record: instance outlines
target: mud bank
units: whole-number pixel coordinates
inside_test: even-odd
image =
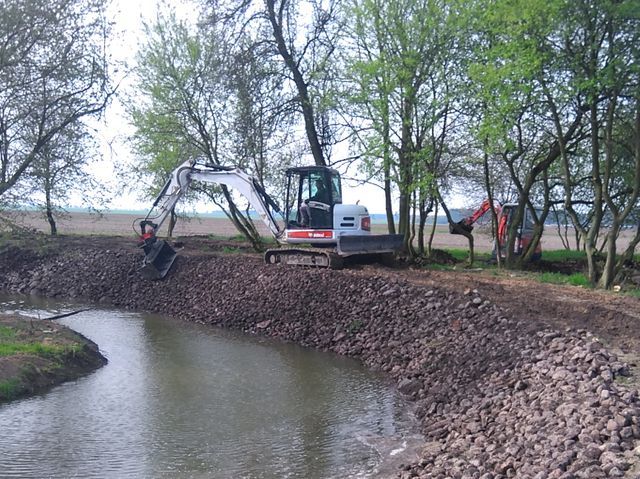
[[[0,355],[0,402],[14,399],[41,392],[63,382],[85,375],[106,364],[107,360],[100,353],[97,345],[81,335],[59,324],[40,320],[30,320],[17,316],[2,316],[0,320],[0,344],[5,354]]]
[[[168,278],[162,282],[145,282],[138,275],[140,256],[136,252],[72,246],[44,256],[15,247],[0,252],[0,290],[98,302],[124,308],[157,312],[186,320],[208,323],[296,342],[308,346],[359,358],[370,367],[385,371],[396,381],[399,390],[415,401],[426,443],[420,458],[397,473],[402,477],[447,478],[574,478],[638,477],[640,418],[638,392],[625,385],[628,368],[586,331],[558,331],[537,328],[531,323],[507,317],[503,311],[473,291],[452,292],[419,286],[381,272],[330,271],[262,265],[260,259],[244,256],[180,256]]]

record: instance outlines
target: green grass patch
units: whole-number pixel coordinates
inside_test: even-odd
[[[562,284],[568,284],[576,286],[590,287],[590,283],[585,275],[581,273],[575,273],[568,275],[560,273],[547,272],[541,273],[533,276],[543,283]]]
[[[584,273],[577,271],[571,274],[556,272],[548,272],[540,273],[521,271],[529,278],[543,283],[572,285],[574,286],[591,287],[588,279]],[[574,266],[576,262],[582,261],[587,257],[583,251],[564,250],[543,251],[543,260],[552,263],[561,263],[565,262]],[[443,249],[460,263],[453,265],[428,263],[424,265],[426,269],[444,271],[461,270],[465,270],[463,266],[468,258],[468,249],[462,249],[450,248],[452,249]],[[475,253],[474,266],[496,276],[513,273],[513,271],[502,268],[498,268],[496,264],[491,262],[492,256],[490,252]]]
[[[20,386],[20,382],[17,378],[13,378],[4,381],[0,381],[0,398],[10,399],[16,396],[18,392]]]
[[[626,296],[628,296],[640,299],[640,289],[631,289],[629,290],[624,290],[623,293]]]
[[[553,262],[559,262],[570,261],[572,262],[586,260],[586,254],[584,251],[568,250],[563,250],[546,250],[542,252],[542,259],[546,261]]]
[[[15,330],[12,328],[4,326],[0,326],[0,342],[9,341],[7,340],[12,340],[15,338],[16,334]]]
[[[75,348],[66,347],[59,345],[45,344],[37,342],[30,343],[10,342],[0,342],[0,357],[11,356],[17,354],[33,354],[33,355],[49,357],[59,355],[71,350]]]
[[[443,249],[452,256],[458,261],[463,262],[461,261],[465,261],[468,259],[469,251],[465,249]]]
[[[469,254],[469,249],[451,248],[452,249],[445,248],[443,250],[450,254],[454,258],[459,262],[467,262]],[[486,262],[490,260],[492,256],[490,252],[482,252],[474,251],[474,262]]]

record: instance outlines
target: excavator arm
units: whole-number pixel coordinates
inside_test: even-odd
[[[202,165],[190,160],[185,162],[176,168],[156,199],[151,209],[145,218],[139,223],[141,236],[151,233],[150,229],[157,231],[162,225],[177,203],[187,192],[192,181],[198,181],[229,186],[241,193],[258,213],[275,238],[279,240],[282,234],[282,230],[270,211],[280,212],[279,207],[268,195],[257,181],[253,177],[238,169],[215,165]]]
[[[278,242],[282,241],[283,230],[278,224],[273,216],[272,211],[279,212],[279,207],[269,196],[258,182],[251,176],[240,170],[222,166],[202,164],[190,160],[183,163],[174,170],[169,179],[154,202],[152,207],[144,219],[136,220],[139,227],[140,245],[146,253],[141,274],[150,279],[161,279],[167,274],[176,256],[176,252],[166,241],[158,239],[155,234],[162,225],[177,203],[188,191],[192,181],[224,185],[231,187],[243,195],[257,212]]]
[[[486,199],[485,199],[479,208],[469,216],[456,223],[449,225],[450,234],[463,234],[462,231],[469,233],[473,230],[473,225],[488,211],[492,208],[496,211],[497,215],[500,216],[502,206],[498,203],[493,203]]]

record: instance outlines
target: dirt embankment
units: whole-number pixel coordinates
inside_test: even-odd
[[[106,360],[100,353],[95,343],[59,324],[42,320],[32,320],[17,316],[2,316],[0,320],[0,390],[0,401],[9,400],[46,390],[50,387],[86,374],[106,364]]]
[[[50,248],[45,257],[13,246],[0,252],[0,290],[94,301],[131,309],[153,311],[192,321],[209,323],[298,342],[303,345],[360,358],[368,366],[388,372],[402,393],[414,400],[426,444],[421,456],[398,473],[403,477],[446,478],[574,478],[638,477],[640,426],[640,403],[637,390],[630,387],[629,368],[585,329],[551,329],[526,310],[516,316],[499,307],[492,298],[461,284],[458,290],[421,279],[391,271],[370,269],[336,271],[266,266],[257,257],[193,253],[181,255],[165,282],[145,282],[139,276],[140,254],[132,249],[94,245],[63,244],[60,249]]]

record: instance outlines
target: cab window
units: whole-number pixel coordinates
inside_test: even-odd
[[[342,204],[341,187],[340,176],[337,174],[333,174],[331,177],[331,190],[334,204]]]
[[[314,172],[309,175],[310,185],[309,184],[310,190],[309,200],[327,204],[331,203],[330,202],[330,195],[325,183],[325,179],[323,173],[316,173]]]

